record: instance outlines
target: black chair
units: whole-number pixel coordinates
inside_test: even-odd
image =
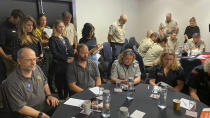
[[[191,74],[193,69],[197,66],[202,64],[201,60],[197,59],[185,58],[181,58],[180,61],[182,68],[183,66],[184,74],[184,86],[182,90],[183,93],[188,94],[189,94],[189,88],[188,84],[190,77]]]
[[[100,54],[101,54],[101,59],[100,57],[98,67],[99,69],[101,78],[103,81],[104,82],[107,80],[111,79],[109,78],[110,74],[111,67],[112,61],[113,60],[112,57],[112,51],[110,45],[110,43],[108,42],[104,42],[103,45],[103,49]]]

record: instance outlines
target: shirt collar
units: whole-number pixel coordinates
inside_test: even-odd
[[[165,20],[165,24],[166,22],[168,24],[172,22],[172,18],[171,21],[167,22],[167,20]]]
[[[75,60],[76,67],[77,66],[84,68],[79,64],[78,60],[79,59]],[[87,63],[86,68],[87,68],[89,64],[89,60],[87,60]]]
[[[117,25],[123,27],[123,26],[119,21],[118,19],[117,24]]]

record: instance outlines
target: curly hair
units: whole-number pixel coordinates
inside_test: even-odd
[[[161,54],[159,58],[153,62],[153,65],[158,65],[158,64],[163,67],[163,58],[167,55],[172,55],[174,58],[172,63],[170,67],[171,70],[175,71],[179,69],[180,67],[181,69],[181,66],[177,60],[176,58],[176,54],[175,54],[174,50],[170,49],[165,49]]]
[[[82,37],[85,38],[89,38],[90,34],[90,32],[93,30],[91,29],[95,30],[94,26],[90,23],[85,23],[83,28],[82,31]],[[94,35],[93,36],[94,38]]]
[[[131,49],[127,49],[123,51],[123,53],[122,51],[118,57],[118,59],[119,63],[123,63],[123,58],[127,56],[128,55],[132,55],[134,57],[132,61],[134,61],[136,57],[134,51]]]

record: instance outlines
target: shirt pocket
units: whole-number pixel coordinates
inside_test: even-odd
[[[115,32],[117,36],[124,36],[125,34],[125,30],[124,32],[123,28],[119,28],[119,27],[115,29]]]
[[[119,69],[118,72],[118,79],[125,80],[126,78],[126,74],[123,69]]]

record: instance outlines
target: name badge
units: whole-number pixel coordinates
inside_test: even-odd
[[[28,84],[26,87],[26,89],[30,89],[31,85],[32,84]]]

